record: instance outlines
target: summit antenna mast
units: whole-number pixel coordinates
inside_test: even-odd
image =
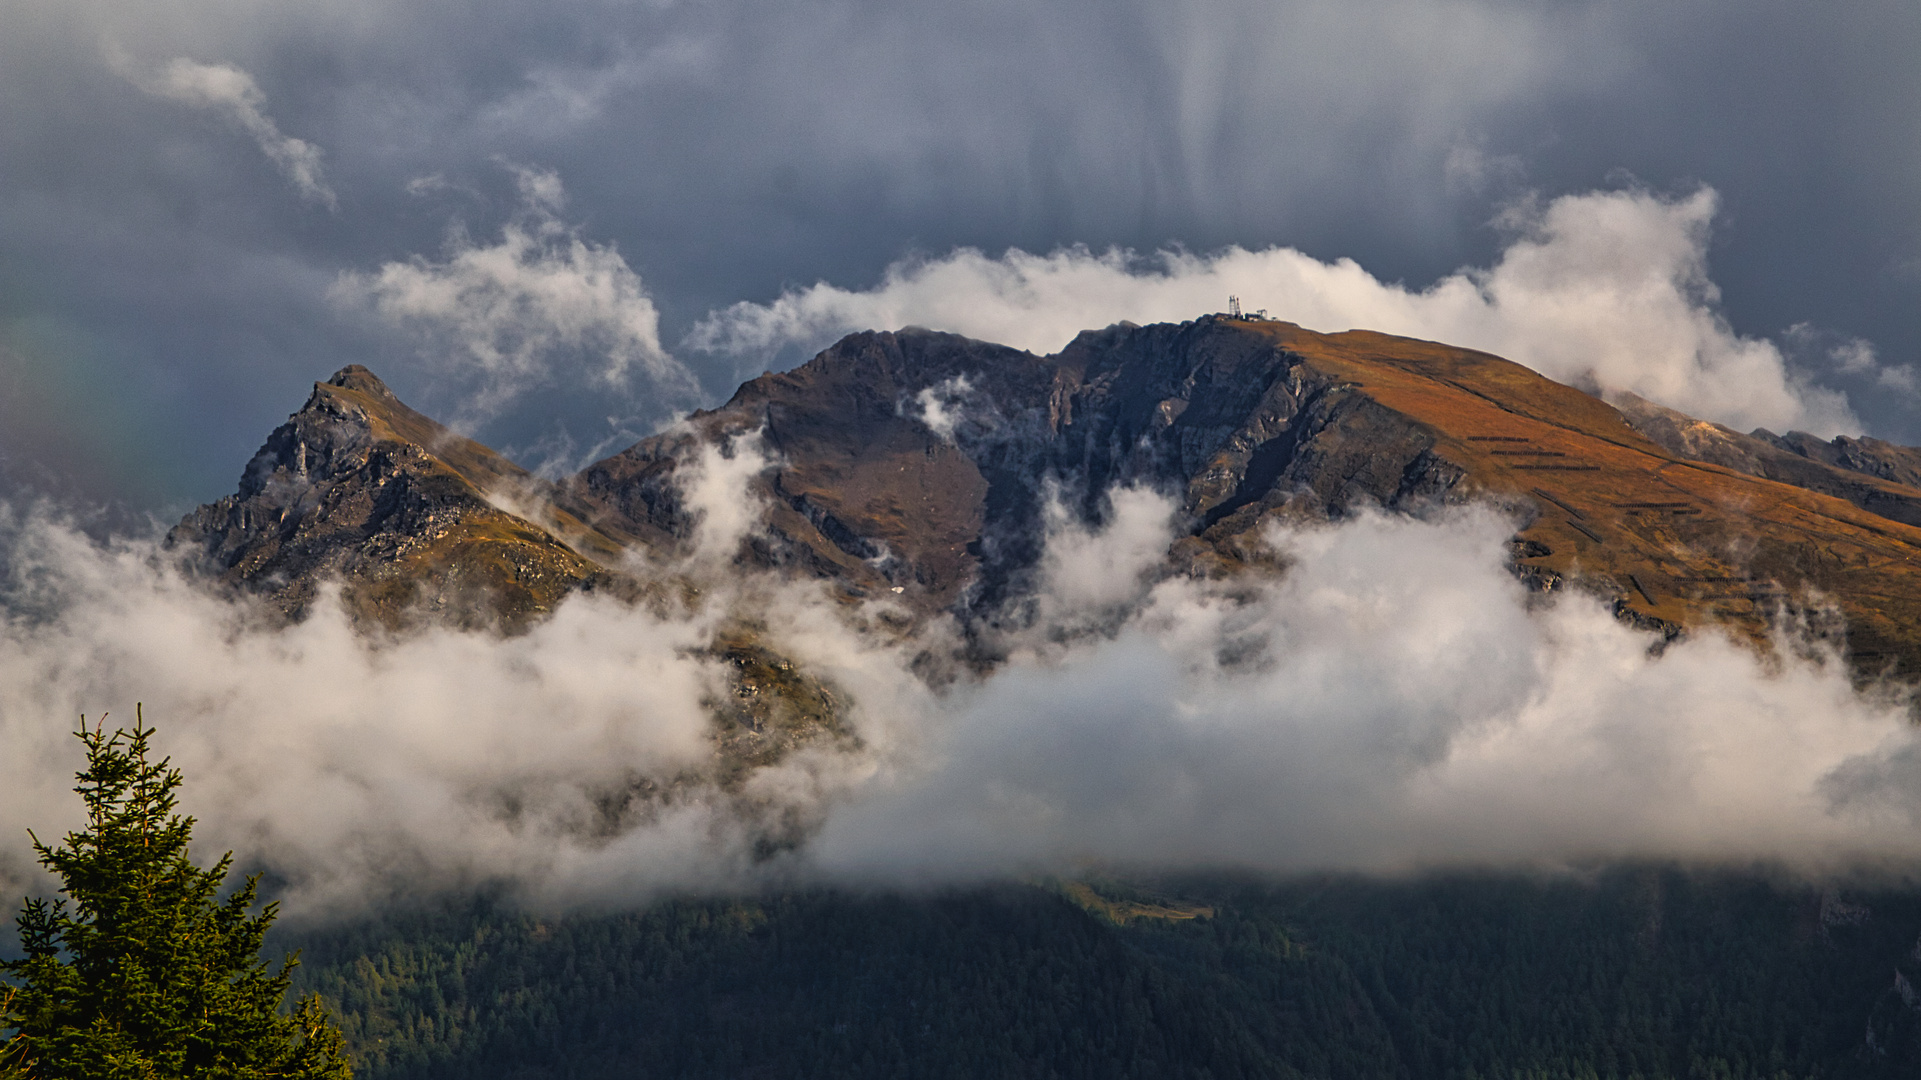
[[[1229,300],[1229,317],[1233,319],[1241,319],[1243,315],[1240,303],[1238,296],[1230,295]]]

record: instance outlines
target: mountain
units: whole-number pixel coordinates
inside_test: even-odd
[[[563,485],[591,521],[681,533],[687,516],[673,480],[692,443],[760,434],[776,463],[759,479],[771,539],[744,556],[832,578],[850,597],[897,589],[914,609],[992,620],[1019,596],[1040,549],[1039,505],[1050,482],[1088,518],[1099,518],[1102,495],[1115,484],[1144,484],[1177,496],[1187,528],[1169,555],[1172,571],[1235,574],[1260,561],[1259,531],[1266,520],[1336,519],[1366,505],[1409,512],[1479,500],[1503,507],[1516,518],[1515,572],[1544,591],[1573,586],[1605,595],[1624,618],[1673,633],[1719,623],[1761,643],[1781,611],[1839,612],[1841,641],[1863,674],[1921,673],[1921,489],[1906,483],[1921,452],[1848,440],[1810,458],[1779,437],[1739,436],[1642,402],[1626,411],[1492,355],[1362,331],[1324,336],[1284,322],[1207,317],[1188,324],[1091,330],[1049,358],[930,331],[854,334],[794,371],[747,382],[726,405],[589,468]]]
[[[440,624],[510,633],[523,631],[571,593],[594,590],[658,608],[674,605],[684,584],[637,578],[626,561],[643,541],[630,533],[605,533],[570,513],[555,488],[491,451],[407,407],[369,370],[353,364],[316,386],[305,405],[272,433],[244,470],[238,492],[190,512],[168,535],[168,543],[202,574],[235,590],[259,595],[281,619],[302,619],[332,584],[347,611],[363,628],[393,632]],[[750,768],[774,763],[806,744],[858,745],[839,716],[834,691],[761,643],[751,622],[734,621],[717,631],[707,651],[724,665],[727,684],[709,703],[716,755],[706,773],[644,781],[603,799],[611,828],[686,786],[711,784],[737,796]],[[744,798],[737,801],[743,820],[764,823],[758,842],[771,850],[792,841],[794,824],[783,808]]]
[[[1514,517],[1514,571],[1541,591],[1578,587],[1610,599],[1620,617],[1673,635],[1716,623],[1762,643],[1783,612],[1826,626],[1863,676],[1921,674],[1921,493],[1921,451],[1871,441],[1737,433],[1634,398],[1616,406],[1492,355],[1362,330],[1324,336],[1284,322],[1211,316],[1187,323],[1088,330],[1052,357],[920,329],[853,334],[795,370],[750,380],[724,405],[551,485],[404,406],[365,368],[349,367],[322,385],[247,465],[238,493],[189,514],[171,536],[224,582],[264,593],[293,618],[335,577],[356,616],[397,627],[420,617],[517,629],[575,590],[614,590],[630,597],[680,588],[645,571],[692,544],[698,516],[681,487],[708,447],[765,453],[769,464],[750,481],[766,512],[736,560],[828,581],[846,600],[890,594],[916,623],[946,612],[974,631],[1019,615],[1042,546],[1042,502],[1054,496],[1093,522],[1115,484],[1152,486],[1178,500],[1184,529],[1168,554],[1167,572],[1222,575],[1267,565],[1258,539],[1266,521],[1334,520],[1366,506],[1413,513],[1480,500]]]
[[[407,407],[368,370],[355,364],[317,385],[305,406],[272,434],[246,467],[237,493],[192,511],[169,535],[169,544],[194,553],[203,569],[230,585],[268,594],[278,611],[291,619],[303,616],[325,582],[339,580],[347,607],[358,617],[396,627],[417,615],[438,615],[464,625],[487,624],[515,627],[546,613],[567,594],[608,580],[595,558],[617,559],[622,546],[548,510],[546,527],[502,506],[514,496],[538,495],[538,482],[522,468]]]

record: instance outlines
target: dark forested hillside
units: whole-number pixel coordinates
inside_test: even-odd
[[[1404,884],[1329,878],[1276,885],[1224,880],[1161,883],[1155,891],[1212,908],[1197,918],[1128,917],[1129,888],[1104,883],[1105,903],[1085,890],[1015,885],[916,897],[817,892],[739,901],[672,901],[632,915],[538,917],[486,901],[297,935],[307,951],[302,979],[340,1009],[363,1077],[1290,1077],[1529,1078],[1910,1077],[1921,1074],[1921,998],[1914,992],[1921,899],[1902,891],[1823,890],[1747,876],[1639,868],[1611,870],[1591,880],[1454,877]]]

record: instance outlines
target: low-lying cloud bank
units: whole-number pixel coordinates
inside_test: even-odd
[[[896,263],[875,288],[859,292],[823,283],[788,292],[770,304],[740,303],[707,317],[687,341],[693,349],[757,358],[788,346],[811,352],[854,330],[920,325],[1050,354],[1083,329],[1119,322],[1180,321],[1225,308],[1227,296],[1317,331],[1369,329],[1485,350],[1527,365],[1554,379],[1628,392],[1737,428],[1802,429],[1826,436],[1861,431],[1842,393],[1812,385],[1793,371],[1777,344],[1737,334],[1720,314],[1706,259],[1717,194],[1704,188],[1672,199],[1639,189],[1579,194],[1515,207],[1498,222],[1513,237],[1492,268],[1461,270],[1421,289],[1379,280],[1349,258],[1325,263],[1292,248],[1228,249],[1207,256],[1168,250],[1144,257],[1123,251],[1060,250],[1044,256],[1011,249],[998,259],[966,248],[940,258]]]
[[[767,879],[918,883],[1106,865],[1400,871],[1453,865],[1548,866],[1620,857],[1777,862],[1815,872],[1857,866],[1921,868],[1921,740],[1898,705],[1855,693],[1841,664],[1784,655],[1775,664],[1709,631],[1650,655],[1651,640],[1579,595],[1532,599],[1503,566],[1510,523],[1481,510],[1433,521],[1365,515],[1341,525],[1271,535],[1292,567],[1278,579],[1229,585],[1156,577],[1172,508],[1152,492],[1119,491],[1104,529],[1054,513],[1034,624],[1009,632],[1007,664],[937,693],[912,674],[913,649],[865,633],[813,589],[692,561],[676,570],[707,576],[706,605],[673,618],[580,596],[527,635],[509,640],[445,630],[373,645],[325,605],[301,626],[270,630],[175,574],[151,543],[94,544],[45,512],[9,516],[4,541],[10,612],[0,638],[0,874],[12,890],[35,886],[24,829],[48,836],[76,824],[74,716],[109,709],[124,722],[138,699],[188,779],[185,807],[200,817],[203,853],[229,848],[284,877],[296,911],[350,907],[387,893],[505,880],[538,903],[635,903],[666,889],[734,889]],[[722,669],[700,649],[731,609],[765,615],[771,643],[835,684],[851,705],[861,749],[804,751],[760,773],[735,797],[695,785],[648,813],[609,819],[610,798],[696,767],[707,751],[703,700],[721,689]],[[795,807],[815,828],[799,849],[757,863],[743,801]],[[738,500],[748,446],[709,473],[699,505]],[[740,521],[713,521],[713,533],[738,539]]]
[[[927,757],[879,777],[832,817],[813,854],[822,867],[944,876],[961,867],[1046,869],[1085,860],[1176,866],[1239,865],[1279,871],[1335,868],[1393,872],[1459,864],[1554,864],[1621,857],[1784,861],[1813,869],[1921,855],[1911,832],[1916,735],[1897,709],[1854,694],[1839,664],[1791,659],[1773,671],[1753,651],[1706,632],[1651,656],[1649,636],[1618,623],[1598,602],[1575,595],[1537,606],[1502,564],[1509,524],[1478,511],[1438,522],[1368,515],[1342,526],[1273,535],[1292,569],[1248,594],[1179,578],[1158,583],[1110,637],[1031,653],[946,702]],[[1095,544],[1138,550],[1138,537],[1095,537]]]

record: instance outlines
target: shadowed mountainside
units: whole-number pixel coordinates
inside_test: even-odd
[[[694,445],[760,433],[772,462],[757,484],[769,506],[766,535],[741,557],[832,578],[850,599],[893,591],[918,615],[953,610],[965,621],[1004,618],[1041,552],[1041,504],[1051,490],[1095,520],[1113,484],[1143,484],[1175,495],[1186,520],[1169,569],[1193,573],[1235,573],[1263,560],[1259,536],[1269,520],[1335,519],[1366,505],[1409,511],[1485,499],[1514,514],[1516,572],[1543,591],[1574,584],[1611,598],[1624,619],[1673,632],[1718,622],[1760,642],[1784,612],[1841,635],[1862,673],[1921,674],[1921,488],[1803,456],[1756,437],[1737,436],[1755,457],[1735,459],[1644,434],[1651,426],[1588,394],[1491,355],[1363,331],[1323,336],[1283,322],[1208,317],[1188,324],[1091,330],[1050,358],[924,330],[852,335],[796,370],[747,382],[726,405],[589,468],[564,486],[583,515],[606,528],[685,535],[689,518],[675,482]],[[1865,442],[1897,478],[1908,450]]]

